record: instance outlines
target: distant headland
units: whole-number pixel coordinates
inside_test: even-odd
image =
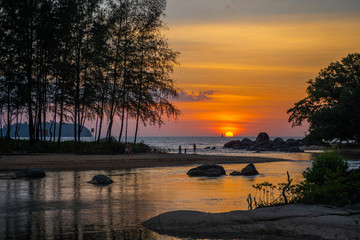
[[[15,124],[11,125],[10,132],[10,136],[11,138],[15,138],[15,134],[17,138],[28,138],[29,136],[29,127],[28,123],[18,123],[20,124]],[[54,137],[54,132],[56,137],[60,136],[59,135],[60,124],[53,122],[46,122],[45,125],[45,130],[43,127],[43,122],[41,125],[44,136],[49,137]],[[63,123],[62,125],[61,134],[62,137],[74,137],[74,124]],[[80,135],[82,137],[91,137],[92,135],[89,129],[84,126],[83,127],[83,128]],[[0,133],[2,130],[2,135],[5,136],[8,130],[7,127],[3,127],[5,128],[0,129]]]

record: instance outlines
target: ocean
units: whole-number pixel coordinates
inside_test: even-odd
[[[246,137],[138,137],[138,142],[142,142],[149,145],[151,147],[170,153],[178,153],[180,144],[181,146],[182,152],[184,155],[186,149],[186,154],[193,154],[193,145],[196,144],[196,154],[207,155],[241,156],[254,156],[269,157],[286,159],[291,160],[312,160],[315,152],[315,154],[322,151],[307,151],[304,153],[298,153],[272,152],[260,152],[250,151],[235,149],[223,148],[224,144],[230,141],[235,140],[241,140]],[[290,138],[297,139],[302,139],[302,137],[281,137],[285,140]],[[255,141],[256,137],[250,135],[249,140]],[[128,138],[129,141],[133,141],[133,138]],[[269,139],[272,140],[277,137]]]

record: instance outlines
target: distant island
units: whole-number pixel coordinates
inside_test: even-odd
[[[18,123],[20,124],[15,124],[11,125],[10,136],[11,138],[15,138],[16,126],[18,129],[17,137],[24,138],[28,138],[29,136],[29,127],[28,123]],[[54,137],[54,131],[55,133],[55,137],[59,137],[59,130],[60,126],[58,123],[50,122],[46,122],[45,124],[45,128],[43,131],[45,136],[48,137]],[[62,125],[61,136],[64,137],[74,137],[74,124],[63,123]],[[92,135],[89,129],[84,126],[80,135],[82,137],[91,137]],[[3,127],[5,128],[0,129],[0,133],[2,130],[2,135],[5,136],[7,132],[7,127]],[[42,122],[42,126],[43,128],[43,124]],[[54,129],[56,129],[56,133],[55,131]]]

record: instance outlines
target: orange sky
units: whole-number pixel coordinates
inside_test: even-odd
[[[173,49],[182,53],[179,59],[180,65],[175,68],[174,78],[178,87],[182,90],[181,97],[174,102],[183,113],[178,120],[167,122],[162,128],[142,127],[140,136],[217,136],[230,130],[239,136],[255,136],[262,131],[268,132],[270,136],[303,136],[308,126],[294,128],[287,122],[288,116],[286,112],[293,104],[306,96],[306,81],[316,76],[318,72],[332,61],[337,61],[349,53],[360,52],[360,1],[350,0],[341,1],[329,0],[303,1],[275,0],[169,0],[166,21],[170,30],[164,32]]]

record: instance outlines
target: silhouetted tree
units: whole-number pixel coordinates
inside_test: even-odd
[[[9,139],[11,125],[15,120],[17,133],[24,113],[26,115],[29,128],[30,141],[45,141],[46,122],[51,114],[50,139],[60,142],[63,123],[74,122],[74,141],[80,141],[81,132],[86,120],[96,120],[98,139],[106,119],[108,123],[106,137],[111,138],[114,119],[117,115],[121,119],[119,140],[121,140],[126,120],[133,117],[136,121],[135,142],[138,134],[139,122],[162,125],[162,115],[176,117],[179,112],[167,99],[177,95],[177,91],[170,76],[178,54],[171,49],[162,34],[164,27],[163,18],[166,4],[164,0],[18,0],[0,0],[0,104],[1,120],[0,125],[4,124],[8,130],[7,135]]]
[[[307,97],[296,103],[295,106],[287,111],[290,115],[289,120],[293,126],[300,126],[306,120],[310,124],[308,137],[317,141],[338,139],[341,140],[351,140],[360,141],[360,53],[350,54],[339,62],[332,63],[326,68],[321,70],[317,77],[308,81]]]

